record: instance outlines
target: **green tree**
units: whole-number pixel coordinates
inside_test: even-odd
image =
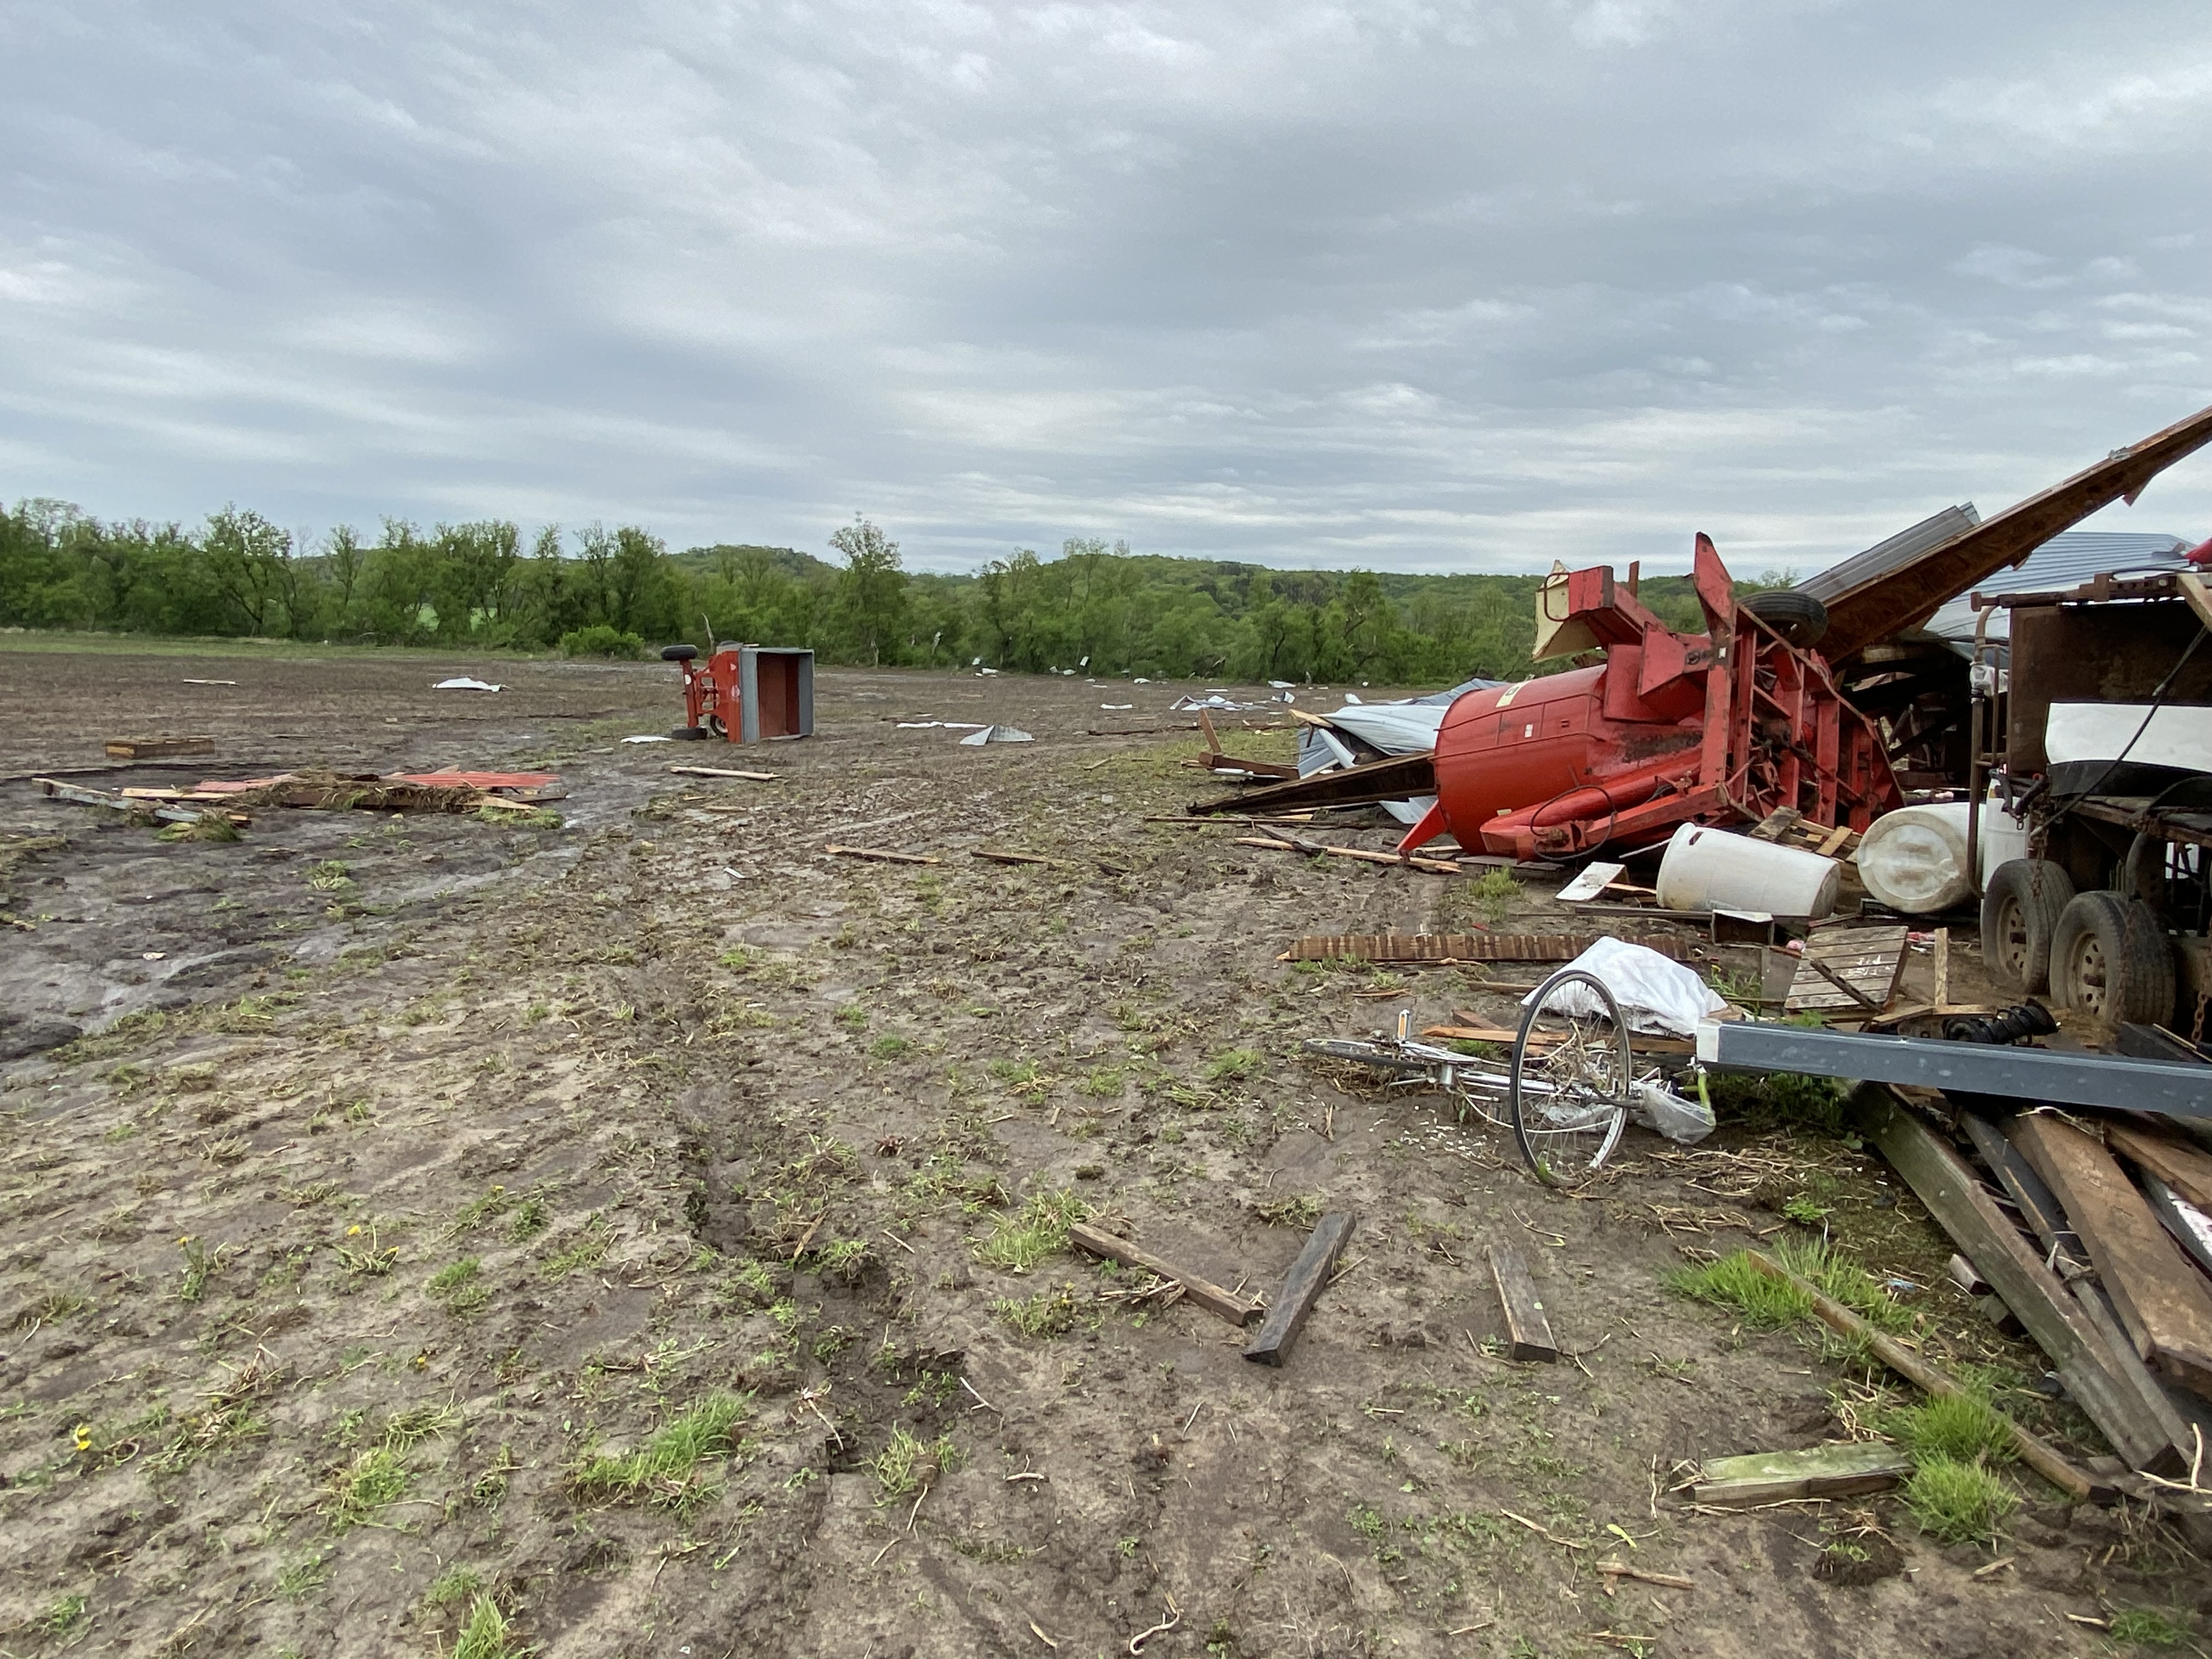
[[[857,515],[854,523],[834,532],[830,544],[846,561],[836,586],[839,621],[872,665],[881,664],[887,644],[895,650],[902,639],[907,603],[907,581],[897,544],[887,538],[873,522]]]

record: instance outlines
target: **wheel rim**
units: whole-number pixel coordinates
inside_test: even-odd
[[[2077,943],[2071,964],[2075,1005],[2095,1014],[2103,1014],[2109,1000],[2107,965],[2102,943],[2094,933],[2085,934]]]
[[[1522,1156],[1540,1181],[1558,1186],[1577,1186],[1599,1173],[1617,1146],[1624,1126],[1632,1073],[1627,1033],[1611,993],[1594,975],[1568,968],[1550,976],[1530,1000],[1516,1036],[1509,1088],[1510,1115]],[[1576,1012],[1577,1002],[1593,1012]]]
[[[2027,930],[2022,910],[2017,899],[2008,897],[2001,902],[1998,910],[1998,936],[2001,963],[2013,980],[2022,980],[2028,955]]]

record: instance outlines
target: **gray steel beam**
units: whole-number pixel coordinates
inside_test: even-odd
[[[2001,1097],[2023,1105],[2039,1103],[2154,1112],[2181,1119],[2212,1122],[2212,1066],[2169,1063],[2113,1055],[1848,1033],[1747,1021],[1706,1021],[1698,1027],[1696,1054],[1699,1061],[1729,1070],[1783,1073],[1961,1091]]]

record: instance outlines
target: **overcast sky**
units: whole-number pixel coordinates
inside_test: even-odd
[[[1700,528],[1739,571],[1819,568],[1956,500],[1995,509],[2212,402],[2212,8],[2199,1],[1503,0],[1426,3],[638,3],[9,0],[0,30],[0,495],[63,496],[100,515],[194,519],[229,500],[307,531],[380,517],[642,522],[677,544],[750,539],[813,550],[857,510],[884,524],[917,568],[955,568],[1078,534],[1126,538],[1139,550],[1383,569],[1515,570],[1628,558],[1680,568]],[[2100,526],[2212,534],[2212,452],[2203,452]]]

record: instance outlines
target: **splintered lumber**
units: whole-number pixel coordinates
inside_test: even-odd
[[[1911,1458],[1892,1444],[1875,1443],[1824,1445],[1804,1449],[1762,1453],[1704,1461],[1692,1496],[1696,1503],[1714,1506],[1755,1505],[1797,1499],[1858,1495],[1887,1489],[1911,1474]]]
[[[831,843],[823,845],[823,850],[825,854],[909,865],[935,865],[941,861],[936,857],[889,849],[851,847]]]
[[[1189,1300],[1240,1328],[1249,1325],[1261,1310],[1259,1304],[1177,1266],[1132,1243],[1086,1224],[1075,1222],[1069,1228],[1070,1242],[1087,1253],[1146,1270],[1180,1285]]]
[[[2012,1137],[2054,1193],[2087,1250],[2139,1355],[2153,1366],[2208,1399],[2212,1399],[2212,1294],[2111,1155],[2092,1136],[2052,1113],[2024,1113],[2009,1126]]]
[[[1193,805],[1189,810],[1197,816],[1225,811],[1248,812],[1258,810],[1287,810],[1388,801],[1436,793],[1432,751],[1422,751],[1262,787],[1240,795]]]
[[[1421,1034],[1425,1038],[1451,1041],[1479,1042],[1510,1046],[1518,1039],[1518,1030],[1480,1023],[1456,1024],[1443,1024],[1425,1028]],[[1631,1050],[1639,1054],[1693,1054],[1696,1047],[1692,1040],[1644,1036],[1639,1034],[1631,1034]],[[1540,1030],[1531,1034],[1530,1047],[1535,1050],[1554,1046],[1560,1037]],[[1534,988],[1523,988],[1523,995]]]
[[[1785,1001],[1785,1012],[1829,1011],[1881,1012],[1892,1000],[1901,975],[1908,929],[1899,927],[1817,929],[1806,939],[1804,953]]]
[[[2201,1210],[2212,1210],[2212,1155],[2195,1144],[2173,1136],[2158,1133],[2116,1121],[2107,1121],[2105,1126],[2107,1145],[2140,1169],[2164,1182],[2185,1201]]]
[[[41,776],[32,779],[49,798],[120,811],[149,814],[161,821],[177,823],[195,823],[211,809],[186,807],[181,805],[127,798],[112,793],[68,783],[49,777]],[[249,813],[232,811],[220,813],[234,826],[243,827],[252,823]]]
[[[1511,1245],[1492,1245],[1488,1253],[1493,1279],[1504,1312],[1508,1341],[1508,1357],[1516,1361],[1556,1362],[1559,1355],[1542,1301],[1534,1287],[1526,1261]]]
[[[136,760],[214,752],[216,744],[212,736],[198,735],[191,736],[118,738],[106,740],[105,752],[110,758]]]
[[[763,782],[777,781],[780,775],[770,772],[728,769],[696,765],[672,764],[666,769],[670,774],[677,775],[728,779]]]
[[[1243,1352],[1249,1361],[1279,1367],[1287,1362],[1304,1325],[1356,1224],[1356,1212],[1347,1211],[1322,1216],[1267,1308],[1266,1317],[1255,1336]]]
[[[1596,1571],[1603,1577],[1622,1578],[1660,1587],[1688,1590],[1696,1589],[1694,1580],[1684,1576],[1649,1570],[1615,1561],[1606,1561],[1597,1564]]]
[[[1278,961],[1351,960],[1384,963],[1426,963],[1440,964],[1501,962],[1535,963],[1571,960],[1596,942],[1597,935],[1474,934],[1310,935],[1294,940]],[[1629,939],[1677,960],[1683,946],[1678,941],[1662,936]]]
[[[1429,872],[1455,875],[1460,873],[1455,861],[1362,848],[1323,845],[1298,840],[1260,836],[1245,836],[1235,838],[1233,844],[1267,850],[1328,855],[1367,862],[1408,867]]]
[[[2117,1369],[2117,1360],[2038,1251],[2028,1245],[1972,1170],[1886,1087],[1863,1090],[1855,1102],[1856,1123],[1961,1251],[1972,1261],[2043,1351],[2067,1392],[2130,1467],[2166,1474],[2188,1467],[2167,1436],[2159,1417]]]
[[[1746,1253],[1748,1261],[1758,1272],[1790,1285],[1808,1298],[1816,1316],[1838,1334],[1862,1344],[1881,1362],[1935,1398],[1964,1393],[1958,1383],[1918,1354],[1871,1326],[1858,1315],[1755,1249]],[[2075,1498],[2087,1498],[2103,1489],[2054,1448],[2008,1417],[2005,1420],[2014,1446],[2021,1461]]]
[[[1769,814],[1747,833],[1750,838],[1770,842],[1778,842],[1784,834],[1796,826],[1804,815],[1798,809],[1784,806]]]
[[[1051,864],[1054,861],[1047,856],[1016,852],[978,848],[971,850],[971,856],[988,861],[1008,865],[1044,866]]]

